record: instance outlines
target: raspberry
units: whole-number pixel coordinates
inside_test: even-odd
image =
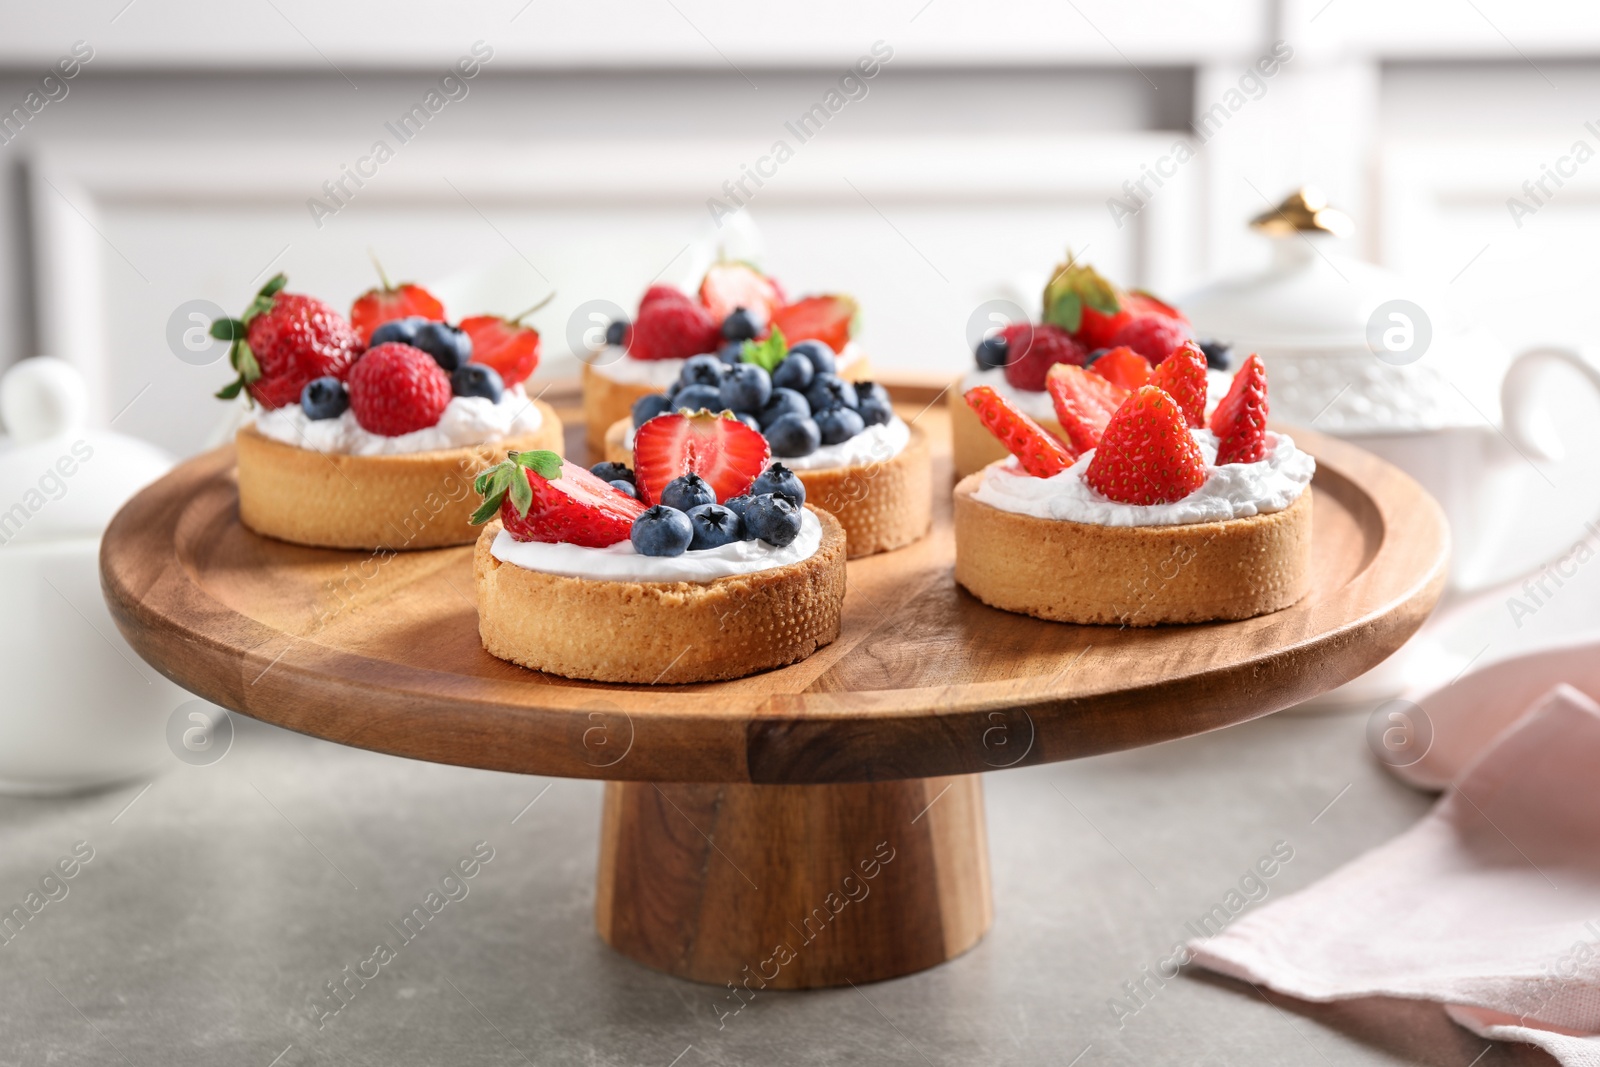
[[[1192,331],[1188,323],[1180,319],[1157,315],[1147,315],[1133,319],[1116,332],[1111,345],[1128,347],[1144,357],[1153,366],[1159,364],[1184,342],[1192,339]]]
[[[1080,366],[1087,362],[1088,351],[1060,327],[1046,324],[1036,326],[1024,324],[1021,328],[1009,327],[1003,332],[1008,344],[1005,374],[1007,382],[1017,389],[1036,392],[1044,391],[1046,377],[1051,367],[1063,363]]]
[[[359,425],[369,432],[386,436],[398,436],[436,425],[453,396],[450,378],[429,353],[408,345],[392,342],[371,348],[350,370],[347,381],[352,409]]]

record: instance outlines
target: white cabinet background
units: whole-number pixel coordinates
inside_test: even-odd
[[[1032,288],[1069,245],[1117,279],[1174,295],[1210,276],[1259,264],[1265,251],[1243,222],[1299,183],[1319,182],[1362,223],[1353,250],[1440,285],[1508,344],[1585,339],[1599,330],[1593,249],[1600,237],[1600,158],[1586,164],[1518,228],[1504,205],[1582,138],[1600,153],[1600,18],[1593,5],[1269,0],[977,4],[952,0],[750,6],[722,0],[555,5],[547,3],[330,5],[288,0],[258,6],[114,0],[108,3],[17,7],[0,42],[0,109],[10,109],[75,40],[90,41],[96,58],[0,152],[0,364],[43,351],[73,360],[93,379],[98,418],[184,454],[204,446],[223,415],[211,394],[227,369],[182,362],[167,344],[168,316],[194,298],[237,311],[270,269],[340,306],[372,282],[368,248],[397,276],[431,282],[496,306],[452,310],[514,312],[554,288],[557,300],[534,320],[546,337],[543,377],[573,372],[566,320],[579,303],[604,298],[630,309],[647,281],[687,270],[686,246],[712,232],[706,202],[781,137],[797,149],[751,200],[771,269],[794,291],[850,290],[865,306],[865,342],[881,367],[957,372],[966,362],[964,326],[974,307],[1008,283]],[[494,60],[336,215],[315,226],[305,201],[361,154],[475,39],[495,48]],[[783,125],[820,100],[849,65],[881,39],[895,56],[813,139],[800,146]],[[1106,205],[1180,141],[1200,152],[1120,227]],[[1280,72],[1237,94],[1245,70],[1281,38],[1295,50]],[[1189,125],[1216,105],[1243,100],[1219,131],[1200,139]]]

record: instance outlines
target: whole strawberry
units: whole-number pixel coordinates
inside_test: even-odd
[[[1192,330],[1187,322],[1181,319],[1162,315],[1147,315],[1133,318],[1119,329],[1111,341],[1111,347],[1128,347],[1144,357],[1152,366],[1158,365],[1185,342],[1192,339]]]
[[[233,342],[228,359],[239,376],[215,395],[228,400],[247,389],[250,397],[265,408],[273,409],[298,403],[304,386],[314,379],[330,376],[343,379],[362,349],[359,337],[344,317],[324,302],[308,296],[283,292],[287,277],[280,273],[265,284],[240,319],[221,319],[211,325],[212,336]]]
[[[452,397],[451,379],[431,355],[409,345],[393,342],[379,345],[367,351],[349,372],[347,379],[351,410],[360,426],[369,432],[385,436],[399,436],[436,425]]]
[[[708,311],[696,304],[668,299],[659,299],[642,306],[632,327],[629,353],[633,358],[646,360],[683,359],[699,354],[715,352],[721,344],[720,325]]]
[[[1111,500],[1138,505],[1170,503],[1184,498],[1205,483],[1204,459],[1187,426],[1182,412],[1171,396],[1155,386],[1144,386],[1127,399],[1110,418],[1085,474],[1085,480],[1092,488]]]
[[[1088,351],[1059,326],[1044,324],[1008,328],[1005,334],[1008,343],[1007,360],[1004,371],[1007,382],[1017,389],[1037,392],[1045,390],[1046,378],[1051,367],[1063,363],[1082,367],[1088,360]]]

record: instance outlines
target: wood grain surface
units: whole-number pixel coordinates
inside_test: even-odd
[[[518,772],[618,780],[795,784],[890,780],[966,773],[1085,756],[1194,734],[1273,712],[1337,686],[1383,660],[1419,627],[1438,598],[1445,574],[1449,536],[1438,507],[1409,477],[1349,444],[1310,434],[1297,437],[1317,458],[1313,591],[1291,609],[1238,623],[1130,629],[1054,624],[987,608],[953,583],[948,422],[939,385],[890,381],[904,416],[924,429],[934,450],[935,514],[933,533],[905,549],[850,563],[842,637],[803,663],[733,682],[652,688],[584,684],[529,672],[489,656],[478,643],[469,548],[404,553],[353,553],[300,547],[256,536],[239,525],[231,448],[193,459],[135,497],[112,522],[101,548],[103,588],[119,627],[139,654],[181,685],[234,711],[338,742],[415,758]],[[570,455],[584,455],[575,387],[546,393],[568,423]]]

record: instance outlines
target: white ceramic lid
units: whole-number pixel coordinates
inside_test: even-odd
[[[56,358],[38,357],[18,362],[0,380],[0,414],[8,433],[0,438],[0,551],[12,544],[98,536],[119,508],[138,490],[170,469],[173,461],[165,452],[139,439],[87,427],[88,397],[85,381],[74,367]]]

